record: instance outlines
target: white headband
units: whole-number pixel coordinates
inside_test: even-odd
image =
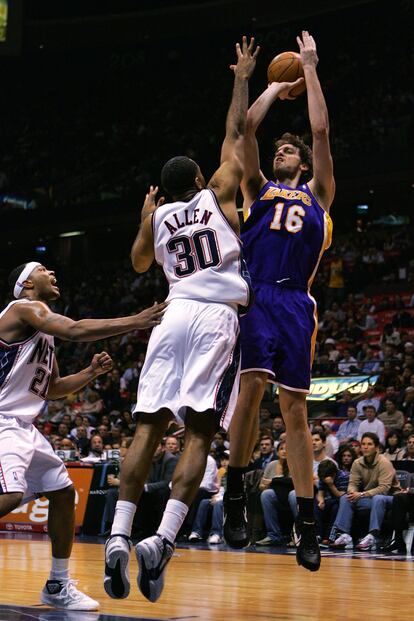
[[[36,267],[42,264],[38,262],[29,262],[22,271],[16,281],[13,292],[15,298],[18,299],[24,287],[23,283],[29,277],[32,272]]]

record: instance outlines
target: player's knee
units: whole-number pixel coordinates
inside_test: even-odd
[[[243,381],[242,388],[244,393],[245,393],[244,397],[251,395],[253,399],[258,393],[262,394],[266,387],[267,378],[267,374],[261,373],[258,374],[254,373],[247,373],[242,376]]]
[[[19,492],[10,492],[12,493],[7,493],[0,496],[0,518],[6,515],[10,512],[17,508],[21,503],[23,499],[23,493]]]
[[[294,424],[296,428],[301,425],[307,427],[307,410],[306,405],[303,401],[295,400],[291,400],[287,405],[283,414],[285,419],[285,423],[288,425],[291,420],[293,425]]]
[[[75,489],[73,485],[69,485],[69,486],[63,489],[52,492],[47,495],[50,503],[63,504],[68,507],[74,505],[75,501]]]

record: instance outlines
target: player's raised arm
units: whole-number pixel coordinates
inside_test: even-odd
[[[254,70],[259,47],[254,48],[254,37],[247,45],[247,38],[243,37],[242,46],[236,43],[237,64],[230,67],[234,72],[234,84],[232,98],[226,120],[226,133],[221,152],[221,165],[211,179],[208,185],[216,194],[222,208],[233,227],[238,230],[239,225],[235,202],[237,191],[243,175],[244,159],[244,137],[246,130],[246,120],[248,105],[248,82]]]
[[[164,197],[159,198],[156,202],[156,196],[158,191],[158,187],[150,186],[149,190],[146,196],[141,214],[141,223],[138,233],[131,250],[131,259],[134,270],[140,273],[147,271],[150,267],[154,260],[154,243],[152,225],[152,220],[153,214],[157,208],[161,206],[164,202]]]
[[[308,183],[311,190],[323,208],[328,212],[333,200],[335,191],[335,183],[333,175],[333,163],[330,150],[329,139],[329,123],[328,112],[325,100],[316,70],[318,59],[314,38],[306,31],[302,31],[302,39],[297,37],[306,82],[309,117],[313,140],[312,150],[313,154],[313,179]]]
[[[64,340],[85,342],[94,341],[139,329],[147,329],[159,324],[165,311],[167,303],[157,304],[135,315],[112,319],[85,319],[77,321],[53,312],[44,302],[34,301],[30,304],[16,304],[12,311],[19,320],[43,333],[58,337]]]
[[[268,85],[267,89],[261,94],[248,110],[246,129],[244,144],[244,172],[241,185],[244,201],[244,217],[246,218],[248,214],[248,210],[260,191],[267,181],[260,168],[260,161],[259,150],[256,135],[256,131],[271,107],[277,99],[295,99],[289,95],[291,89],[303,82],[303,78],[300,78],[296,81],[291,83],[287,82],[274,82]]]

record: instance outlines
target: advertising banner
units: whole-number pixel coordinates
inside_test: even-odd
[[[19,507],[12,512],[0,519],[0,531],[16,531],[39,532],[47,532],[47,524],[49,502],[44,496],[31,501]],[[93,474],[93,467],[83,467],[68,466],[69,475],[73,482],[76,490],[75,497],[76,508],[75,517],[75,523],[76,531],[78,532],[83,523]]]

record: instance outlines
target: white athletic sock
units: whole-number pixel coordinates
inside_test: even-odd
[[[50,573],[49,580],[69,580],[69,558],[64,559],[60,558],[56,558],[52,556],[52,565]]]
[[[115,515],[111,531],[111,535],[116,534],[122,534],[130,537],[132,529],[132,525],[136,510],[136,504],[128,501],[120,501],[118,500],[116,504]]]
[[[156,532],[169,541],[173,543],[174,542],[188,512],[189,508],[187,505],[177,500],[170,499],[167,503],[160,526]]]

